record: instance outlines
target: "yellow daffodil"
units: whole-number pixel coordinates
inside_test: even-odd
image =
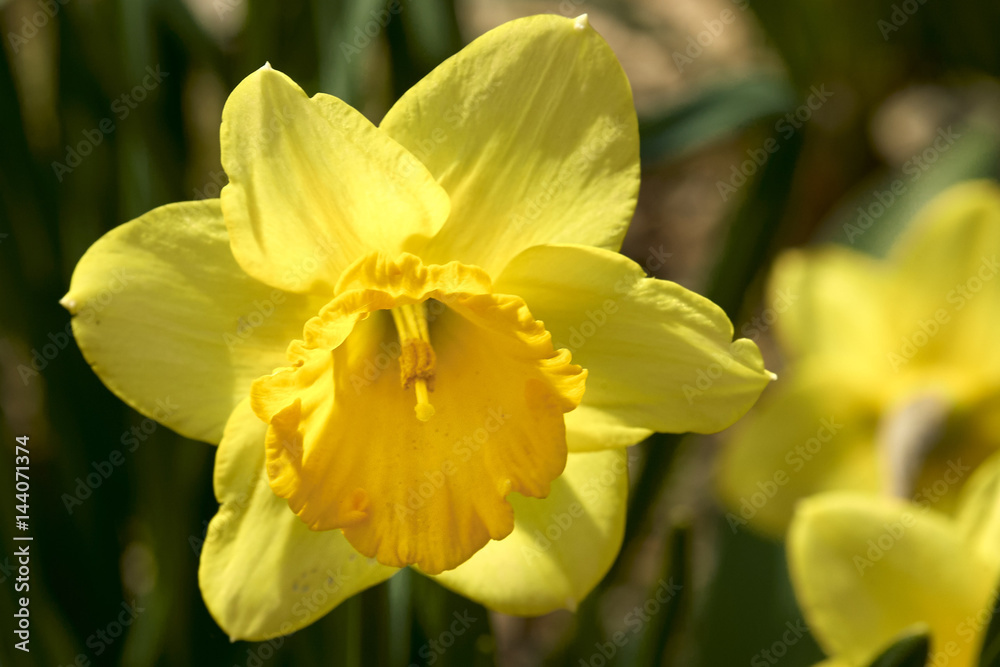
[[[929,204],[884,261],[840,246],[791,251],[778,260],[771,279],[769,305],[758,325],[771,321],[789,360],[781,380],[739,427],[720,460],[720,491],[729,508],[729,523],[735,529],[750,524],[778,536],[784,532],[797,499],[828,490],[880,491],[943,510],[950,508],[969,473],[1000,446],[1000,346],[996,345],[1000,316],[1000,188],[989,182],[969,182],[950,189]]]
[[[307,96],[290,78],[267,66],[249,76],[231,93],[223,113],[220,150],[229,181],[219,200],[163,206],[105,235],[80,260],[64,303],[74,314],[74,332],[86,357],[109,387],[141,413],[156,414],[156,400],[168,395],[181,407],[161,420],[185,436],[218,443],[214,483],[221,508],[209,527],[201,556],[200,583],[209,611],[232,637],[263,639],[307,625],[351,595],[411,564],[456,591],[504,612],[529,615],[573,607],[604,575],[621,545],[627,490],[625,448],[655,431],[716,431],[746,412],[770,378],[752,341],[732,341],[733,327],[718,306],[674,284],[647,278],[638,264],[616,253],[634,210],[639,178],[637,123],[629,85],[610,48],[583,18],[537,16],[494,29],[440,66],[399,100],[377,127],[334,96]],[[107,300],[101,297],[115,269],[128,272],[126,288]],[[712,387],[691,391],[710,368]]]
[[[795,591],[809,626],[830,659],[829,666],[864,667],[906,633],[927,632],[931,641],[928,665],[975,667],[997,601],[996,590],[1000,573],[1000,460],[994,460],[979,468],[961,494],[956,518],[915,503],[853,492],[830,492],[801,502],[788,533],[788,555]]]

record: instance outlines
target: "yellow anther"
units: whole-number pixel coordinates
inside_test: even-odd
[[[401,386],[406,390],[414,386],[417,401],[415,412],[418,419],[426,422],[436,413],[429,401],[429,393],[434,387],[436,357],[429,340],[429,330],[423,303],[405,305],[391,310],[401,344],[401,353],[399,358]]]
[[[401,384],[404,389],[409,389],[417,379],[424,380],[430,383],[430,389],[433,390],[433,385],[436,359],[434,351],[428,342],[418,339],[402,340],[401,346],[402,350],[399,360],[401,375]]]

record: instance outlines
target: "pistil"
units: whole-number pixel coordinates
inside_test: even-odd
[[[400,364],[401,384],[404,389],[414,388],[416,397],[415,413],[419,420],[426,422],[436,413],[429,401],[429,392],[434,390],[435,367],[436,357],[430,343],[428,325],[424,303],[401,305],[391,311],[399,337],[401,347]]]

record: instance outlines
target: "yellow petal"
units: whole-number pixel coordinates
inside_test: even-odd
[[[952,667],[975,666],[985,626],[976,619],[989,620],[990,600],[994,592],[996,568],[980,559],[968,546],[956,524],[940,514],[920,510],[917,506],[873,496],[838,493],[822,495],[804,502],[791,526],[788,545],[790,568],[797,595],[811,629],[827,654],[862,667],[887,647],[897,635],[918,624],[927,624],[932,636],[932,650],[953,652],[947,664]]]
[[[565,466],[566,450],[563,414],[578,405],[587,373],[569,363],[569,352],[553,350],[549,335],[517,297],[491,294],[489,278],[479,269],[458,264],[424,267],[414,255],[404,255],[398,262],[372,255],[347,272],[335,299],[307,324],[303,341],[293,342],[288,353],[293,364],[255,382],[252,393],[255,412],[272,425],[268,435],[268,469],[272,486],[314,530],[342,529],[354,548],[389,565],[415,564],[430,574],[459,565],[490,540],[504,538],[513,528],[512,509],[505,499],[510,491],[543,498]],[[415,414],[415,390],[401,384],[395,359],[400,351],[387,310],[430,299],[448,307],[435,307],[429,337],[436,359],[431,396],[433,416]]]
[[[458,568],[435,576],[439,583],[494,610],[509,614],[530,616],[543,614],[558,609],[573,609],[599,582],[613,563],[620,548],[625,526],[628,488],[627,457],[623,450],[570,454],[564,474],[553,483],[550,495],[544,499],[529,498],[515,494],[509,499],[514,508],[515,524],[513,532],[502,541],[490,543]],[[661,595],[667,596],[676,591],[668,587]]]
[[[417,160],[348,105],[333,96],[318,94],[310,99],[291,79],[267,66],[245,78],[231,94],[224,109],[221,141],[223,165],[230,181],[222,192],[222,205],[237,260],[246,271],[263,282],[299,293],[322,283],[332,288],[343,269],[372,250],[382,250],[394,255],[406,246],[435,233],[447,218],[449,206],[446,194]]]
[[[904,356],[907,365],[951,364],[963,368],[964,384],[976,384],[988,392],[996,387],[1000,364],[1000,347],[996,343],[996,332],[1000,327],[1000,220],[1000,186],[992,182],[977,181],[954,186],[936,198],[924,209],[895,248],[890,260],[894,266],[896,280],[894,297],[897,309],[897,336],[893,343],[893,351],[904,355],[904,345],[908,340],[916,352]],[[977,399],[979,388],[971,389]]]
[[[572,19],[548,15],[513,20],[487,33],[438,67],[399,100],[379,126],[425,163],[451,197],[452,207],[449,221],[421,255],[438,263],[454,259],[484,267],[494,277],[520,249],[543,243],[578,243],[618,250],[633,213],[639,182],[639,165],[637,121],[628,81],[610,48],[583,17]]]
[[[140,412],[191,438],[217,443],[230,412],[247,395],[252,380],[283,362],[288,341],[294,338],[318,305],[305,297],[289,294],[258,282],[242,271],[233,258],[217,199],[163,206],[107,233],[86,252],[75,269],[68,294],[60,301],[73,315],[73,331],[82,352],[100,378],[119,397]]]
[[[242,402],[233,413],[217,453],[215,473],[215,492],[222,505],[210,524],[202,549],[199,570],[199,583],[208,609],[221,628],[233,639],[257,641],[291,633],[317,620],[345,599],[392,576],[396,571],[357,554],[339,531],[311,532],[288,507],[286,501],[274,495],[268,484],[264,461],[264,441],[267,427],[251,412],[248,401]]]
[[[764,395],[760,403],[733,431],[720,458],[717,478],[720,496],[728,507],[727,518],[734,531],[749,526],[777,537],[783,535],[799,500],[822,491],[842,489],[874,492],[881,488],[882,477],[874,440],[878,419],[877,406],[856,393],[824,366],[817,370],[802,367],[784,374]]]
[[[818,357],[827,359],[838,368],[859,378],[871,379],[888,376],[892,372],[887,355],[887,345],[892,337],[890,306],[887,289],[887,268],[884,263],[872,257],[838,246],[830,246],[816,251],[787,251],[777,261],[770,277],[768,310],[785,349],[793,358]]]
[[[496,290],[522,295],[534,315],[545,323],[557,346],[571,350],[575,361],[589,370],[587,392],[579,409],[566,416],[573,451],[632,445],[650,431],[711,433],[729,426],[750,408],[771,378],[754,343],[744,339],[733,342],[733,326],[720,308],[708,300],[671,282],[646,278],[641,266],[614,252],[581,246],[537,246],[518,255],[498,278]]]
[[[1000,567],[1000,455],[996,455],[978,467],[962,491],[957,518],[962,533],[972,546],[984,560],[996,562]]]

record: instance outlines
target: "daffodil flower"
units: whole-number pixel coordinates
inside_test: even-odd
[[[827,490],[852,490],[891,494],[942,510],[951,509],[970,472],[1000,447],[1000,352],[995,336],[1000,323],[1000,189],[993,183],[976,181],[955,186],[929,203],[885,260],[838,246],[791,251],[778,260],[771,278],[768,317],[789,360],[781,380],[737,428],[721,458],[719,484],[734,530],[749,524],[775,535],[783,534],[798,499]]]
[[[717,431],[742,416],[771,378],[754,343],[732,340],[733,327],[718,306],[676,285],[646,277],[639,265],[617,253],[635,206],[639,177],[637,123],[628,81],[608,46],[583,18],[537,16],[494,29],[439,67],[400,99],[377,127],[334,96],[307,96],[291,79],[266,65],[236,87],[223,110],[221,158],[230,182],[217,200],[163,206],[105,235],[80,260],[64,303],[75,314],[74,331],[83,353],[108,386],[138,411],[150,415],[165,394],[182,406],[163,421],[185,436],[219,444],[213,483],[222,508],[210,524],[201,555],[200,584],[208,609],[231,637],[261,639],[302,628],[353,594],[411,565],[452,589],[501,611],[526,615],[573,607],[608,571],[622,540],[627,488],[625,448],[655,431]],[[98,304],[113,269],[128,269],[127,289]],[[708,368],[723,369],[694,401],[684,393]]]
[[[790,526],[787,547],[794,588],[807,622],[829,659],[829,667],[865,667],[903,635],[915,632],[928,632],[931,641],[928,665],[975,666],[997,602],[996,592],[1000,577],[1000,458],[980,467],[962,492],[956,518],[912,502],[851,492],[830,492],[802,502]]]

